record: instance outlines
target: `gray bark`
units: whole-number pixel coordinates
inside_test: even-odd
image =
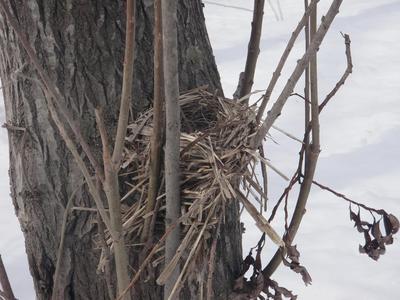
[[[51,299],[53,278],[64,210],[69,196],[82,183],[82,175],[60,137],[54,122],[50,118],[43,92],[35,80],[36,74],[15,35],[0,15],[0,75],[2,80],[7,124],[26,128],[26,133],[9,129],[11,195],[24,236],[30,269],[38,299]],[[17,17],[41,62],[64,97],[70,110],[96,154],[100,159],[101,142],[95,123],[94,108],[99,105],[107,108],[106,120],[111,136],[115,134],[122,80],[125,20],[124,1],[105,0],[69,1],[45,0],[7,0],[13,12]],[[109,299],[105,279],[95,273],[100,251],[94,248],[96,230],[95,215],[89,212],[76,212],[71,215],[66,229],[65,248],[59,285],[64,288],[63,299]],[[180,85],[181,91],[208,83],[210,90],[220,89],[219,77],[209,43],[200,1],[181,0],[178,6],[178,34]],[[153,91],[153,10],[152,1],[142,0],[137,3],[136,52],[133,91],[135,101],[132,105],[134,114],[149,106]],[[214,285],[216,299],[226,299],[232,285],[234,276],[239,273],[241,258],[241,241],[236,203],[227,209],[226,225],[221,227],[221,237],[218,246]],[[147,283],[141,283],[139,299],[161,299],[162,289],[151,280]],[[84,187],[78,193],[74,201],[74,205],[95,207],[88,193]],[[193,281],[183,291],[184,299],[196,299],[197,284]],[[14,74],[19,70],[31,79]],[[136,261],[130,253],[134,269]]]

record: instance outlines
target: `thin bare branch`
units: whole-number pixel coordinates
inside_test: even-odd
[[[310,91],[311,111],[312,133],[312,147],[315,148],[311,151],[320,151],[319,146],[320,148],[319,117],[318,89],[317,59],[317,52],[311,57],[310,62]],[[310,17],[310,37],[313,42],[316,34],[317,28],[317,5],[312,10]]]
[[[382,214],[383,210],[381,209],[375,209],[367,206],[359,202],[357,202],[349,198],[345,195],[336,191],[329,187],[317,182],[318,181],[313,180],[312,183],[322,189],[328,191],[338,197],[341,198],[350,203],[363,208],[366,210],[375,212],[378,214]]]
[[[114,148],[112,158],[112,160],[114,167],[119,168],[124,146],[125,139],[129,116],[130,106],[132,98],[133,74],[134,57],[135,47],[135,22],[136,0],[127,0],[126,5],[126,25],[125,46],[124,63],[123,78],[121,99],[120,106],[119,116]]]
[[[304,215],[306,205],[310,192],[320,151],[319,138],[319,115],[318,96],[317,73],[317,61],[316,52],[310,57],[310,89],[311,111],[312,145],[307,149],[305,157],[305,172],[304,179],[301,185],[296,205],[289,227],[287,227],[287,203],[288,193],[285,198],[285,223],[286,230],[285,241],[287,245],[291,245],[297,232]],[[313,44],[317,33],[317,5],[312,10],[310,17],[310,36]],[[280,249],[275,255],[271,261],[265,269],[265,272],[270,276],[275,270],[282,260],[282,256],[276,259],[275,256],[280,254],[279,252],[284,250]],[[308,137],[306,132],[305,139]],[[310,44],[309,49],[313,46]]]
[[[248,45],[248,49],[246,62],[245,69],[241,86],[239,94],[239,99],[246,95],[250,93],[253,85],[254,76],[258,57],[260,50],[259,48],[261,36],[263,20],[264,8],[265,0],[254,0],[254,5],[252,25],[250,40]]]
[[[350,38],[348,34],[342,34],[345,40],[345,47],[346,45],[345,52],[347,61],[347,65],[346,69],[344,73],[333,89],[326,97],[322,103],[320,104],[319,111],[323,111],[322,110],[329,101],[337,92],[340,88],[344,84],[348,77],[352,72],[353,66],[352,62],[351,49],[351,42]]]
[[[151,213],[154,209],[159,187],[161,164],[161,153],[163,141],[163,128],[165,124],[165,120],[163,108],[164,100],[164,88],[163,69],[162,34],[161,5],[161,0],[155,0],[154,3],[155,18],[154,33],[154,92],[153,115],[153,132],[151,137],[150,164],[149,184],[148,197],[146,207],[146,214]],[[143,227],[141,239],[142,242],[146,242],[149,237],[153,234],[149,232],[151,229],[151,218],[146,218]]]
[[[269,223],[271,223],[274,218],[279,207],[281,203],[286,196],[291,190],[295,184],[298,180],[299,176],[298,176],[297,172],[296,172],[290,181],[289,185],[287,186],[274,207],[268,220]]]
[[[101,108],[95,109],[96,120],[102,141],[103,151],[103,159],[105,180],[103,184],[103,188],[107,197],[109,206],[110,218],[112,229],[116,232],[118,239],[113,241],[117,278],[118,292],[121,293],[125,289],[129,282],[128,267],[129,262],[122,228],[122,220],[120,204],[121,198],[119,190],[118,171],[119,168],[113,165],[111,158],[110,146]],[[103,251],[105,255],[110,255],[109,249],[103,245]],[[100,232],[103,226],[99,222],[99,231],[101,236],[104,236],[104,231]],[[110,278],[106,278],[108,287],[111,285]],[[106,268],[109,274],[110,268],[106,264]],[[126,294],[125,299],[129,299],[130,295]],[[98,190],[100,193],[100,188],[98,185]],[[110,294],[113,291],[109,291]]]

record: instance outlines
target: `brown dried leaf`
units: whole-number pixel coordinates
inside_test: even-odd
[[[254,266],[255,270],[260,271],[261,271],[262,266],[261,261],[261,251],[257,251],[256,258],[254,264]]]
[[[384,218],[384,223],[387,235],[394,234],[395,234],[398,232],[400,225],[399,220],[392,214],[386,214],[382,217]]]
[[[289,298],[291,300],[295,300],[297,299],[297,295],[295,295],[289,290],[283,287],[280,287],[276,281],[270,279],[266,279],[266,286],[263,291],[267,294],[269,300],[271,298],[275,300],[276,299],[282,299],[282,294],[285,298]],[[268,290],[271,289],[274,291],[274,295]]]
[[[286,246],[287,251],[287,255],[292,261],[293,262],[299,263],[299,259],[300,255],[299,251],[297,250],[297,246],[295,245],[293,246]]]
[[[371,232],[373,237],[379,241],[382,239],[382,234],[380,230],[380,226],[379,224],[380,222],[378,221],[373,223]]]
[[[301,274],[303,282],[306,284],[304,285],[311,285],[312,281],[312,279],[306,268],[298,263],[294,262],[289,262],[287,259],[283,258],[283,261],[284,265],[290,267],[290,269],[297,273]]]

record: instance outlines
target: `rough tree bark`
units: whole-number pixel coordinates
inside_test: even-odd
[[[82,182],[81,173],[60,137],[56,127],[49,115],[43,92],[35,80],[36,74],[18,40],[4,19],[0,15],[0,74],[3,85],[7,124],[26,129],[16,130],[9,126],[11,195],[24,234],[30,269],[38,299],[51,299],[53,279],[63,215],[69,196]],[[95,123],[94,108],[100,105],[107,108],[105,119],[111,136],[115,134],[122,80],[122,68],[124,44],[125,16],[124,1],[104,0],[71,0],[67,1],[47,0],[8,0],[11,9],[18,19],[41,62],[65,98],[68,106],[96,154],[100,157],[101,142]],[[60,279],[60,284],[64,289],[64,299],[109,299],[105,279],[96,274],[100,250],[95,248],[96,216],[90,212],[75,212],[69,219]],[[178,6],[179,73],[181,91],[208,83],[210,90],[221,89],[218,74],[205,27],[201,1],[181,0]],[[153,91],[153,0],[137,0],[136,52],[133,91],[135,101],[132,111],[136,114],[150,105]],[[241,239],[236,204],[227,209],[226,225],[221,228],[217,253],[214,286],[215,299],[227,299],[234,277],[239,271],[241,259]],[[142,282],[140,299],[161,299],[162,288],[154,286]],[[74,205],[94,207],[86,188],[80,188],[74,201]],[[195,278],[183,291],[184,299],[194,299],[198,288]]]

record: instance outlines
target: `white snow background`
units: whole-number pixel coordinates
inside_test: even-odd
[[[346,66],[344,42],[340,32],[348,33],[352,39],[353,73],[344,86],[321,114],[321,154],[315,179],[331,187],[353,199],[400,216],[400,140],[400,4],[400,0],[348,0],[343,3],[340,11],[318,53],[319,79],[319,95],[322,100],[341,76]],[[400,241],[396,235],[394,245],[389,245],[385,254],[376,262],[358,252],[358,245],[363,242],[363,236],[358,233],[349,219],[348,206],[344,201],[314,187],[310,196],[306,213],[295,241],[301,254],[301,263],[306,266],[313,279],[313,285],[305,287],[299,275],[282,266],[272,277],[280,284],[294,291],[300,299],[315,300],[319,299],[336,300],[358,299],[363,300],[400,299]],[[230,96],[236,88],[239,73],[244,69],[252,12],[252,0],[214,0],[205,2],[205,15],[211,41],[224,88],[225,95]],[[9,196],[8,169],[8,144],[6,129],[1,129],[0,134],[0,174],[3,179],[0,183],[0,250],[16,295],[20,299],[35,299],[28,269],[22,234]],[[268,3],[272,3],[279,16],[279,11],[276,0],[266,1],[261,48],[254,89],[265,89],[287,42],[303,13],[303,1],[280,0],[283,19],[277,20]],[[267,156],[273,164],[289,176],[294,173],[300,144],[271,129],[271,134],[278,144],[268,141],[266,145]],[[303,104],[301,99],[292,97],[277,122],[278,126],[301,138],[303,122],[302,117]],[[303,52],[304,38],[298,40],[271,99],[274,100]],[[257,242],[260,235],[253,222],[248,216],[244,215],[247,230],[244,236],[243,250],[244,256]],[[270,208],[275,203],[287,183],[270,171]],[[263,264],[267,263],[276,249],[268,240],[264,249]],[[320,16],[325,13],[331,1],[321,0],[319,4]],[[280,230],[284,227],[278,216],[272,225]],[[293,206],[296,199],[296,190],[289,199],[289,207]],[[294,91],[302,93],[303,87],[300,82]],[[1,101],[1,122],[4,122],[4,109]],[[220,4],[239,7],[233,8],[216,5]]]

